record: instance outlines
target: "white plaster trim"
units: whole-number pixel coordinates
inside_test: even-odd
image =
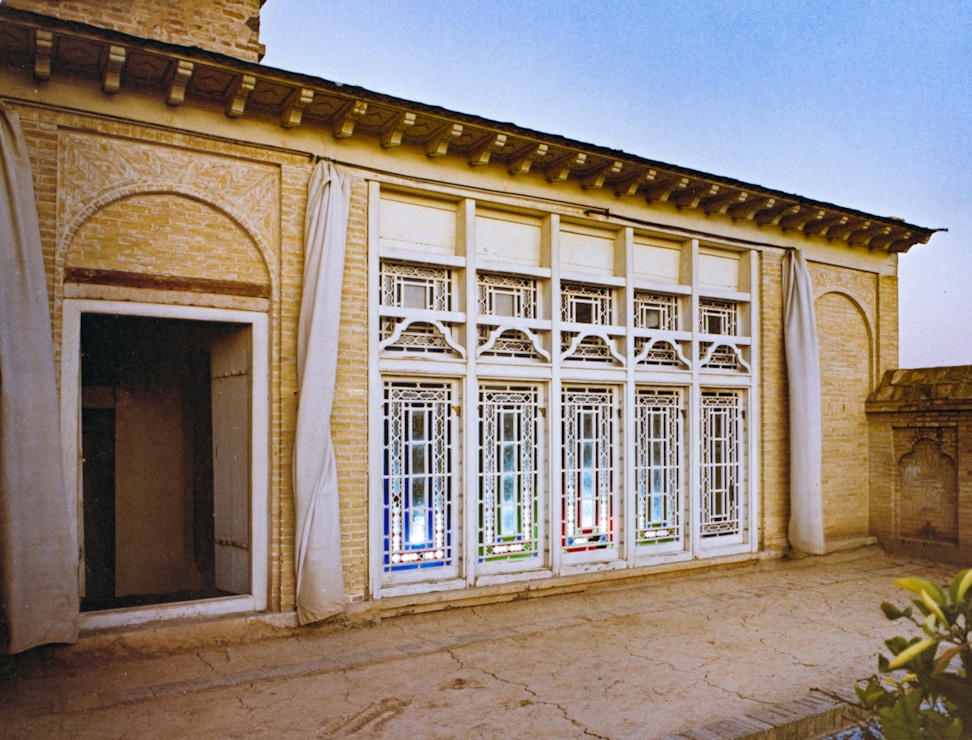
[[[269,465],[270,448],[269,425],[269,320],[267,314],[247,311],[176,305],[92,300],[65,299],[63,305],[61,356],[61,417],[62,457],[68,498],[77,514],[76,526],[80,529],[83,521],[82,505],[81,454],[80,321],[83,313],[139,316],[246,324],[251,326],[252,405],[251,410],[251,595],[202,600],[180,607],[193,615],[233,613],[239,611],[260,611],[267,608],[269,545]],[[187,616],[173,606],[154,606],[97,613],[111,615],[112,626]],[[158,616],[141,619],[145,609],[157,612]],[[82,614],[82,625],[88,627],[91,616]],[[83,562],[79,555],[79,570],[83,572]]]
[[[504,324],[497,327],[491,331],[488,341],[478,348],[477,354],[481,355],[491,349],[499,338],[505,331],[510,330],[520,331],[530,340],[535,350],[548,361],[550,361],[550,353],[543,348],[539,338],[533,332],[525,328]]]

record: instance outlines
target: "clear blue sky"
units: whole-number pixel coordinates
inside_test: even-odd
[[[949,228],[900,259],[900,354],[902,367],[972,363],[972,55],[972,1],[769,0],[616,0],[462,0],[358,0],[342,3],[307,0],[268,0],[262,11],[261,39],[267,46],[266,64],[622,150],[627,152],[927,226]]]

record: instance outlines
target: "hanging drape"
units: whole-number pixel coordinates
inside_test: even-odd
[[[0,589],[1,632],[6,651],[14,654],[45,643],[72,642],[77,639],[79,600],[77,557],[77,536],[66,495],[61,460],[58,395],[56,385],[51,322],[39,228],[27,150],[16,112],[0,103],[0,323]]]
[[[305,226],[304,280],[298,331],[298,411],[293,469],[296,518],[297,611],[299,623],[306,624],[323,619],[344,609],[345,600],[342,564],[337,468],[331,436],[330,420],[336,380],[346,236],[350,196],[350,179],[346,172],[330,163],[321,161],[317,164],[310,178]]]
[[[825,553],[822,494],[822,442],[820,368],[811,280],[802,254],[791,247],[783,258],[784,337],[789,389],[790,449],[790,504],[789,537],[791,547],[804,553],[819,554]]]

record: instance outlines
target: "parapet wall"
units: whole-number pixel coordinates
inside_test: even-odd
[[[197,47],[252,62],[259,62],[265,52],[265,47],[259,43],[259,14],[262,4],[261,0],[181,0],[177,2],[161,2],[157,0],[3,0],[5,5],[65,20],[84,22],[99,27],[174,44]]]
[[[886,549],[931,557],[952,562],[968,562],[972,554],[972,366],[934,368],[888,371],[866,403],[869,433],[870,479],[870,530]]]

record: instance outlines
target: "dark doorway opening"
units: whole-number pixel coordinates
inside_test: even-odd
[[[121,315],[85,314],[81,316],[82,460],[84,579],[82,612],[185,601],[249,593],[250,332],[248,325]]]

